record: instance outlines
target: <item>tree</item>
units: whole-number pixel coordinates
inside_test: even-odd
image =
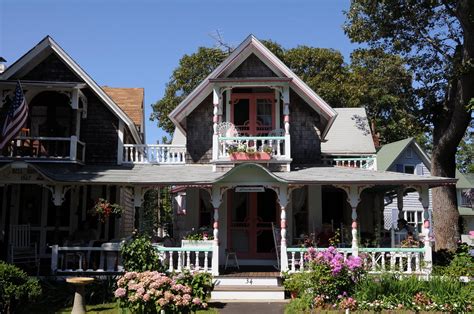
[[[471,127],[471,130],[468,129],[463,139],[459,145],[456,157],[458,170],[463,173],[474,173],[474,163],[473,165],[474,157],[474,132]]]
[[[455,158],[457,147],[465,133],[471,117],[472,109],[471,101],[474,97],[474,73],[473,68],[474,46],[474,2],[467,0],[432,0],[428,1],[404,0],[352,0],[344,30],[352,41],[366,44],[373,49],[380,49],[392,54],[398,54],[403,57],[409,69],[414,75],[414,87],[420,111],[420,119],[433,128],[432,134],[433,146],[431,162],[431,173],[436,176],[455,177]],[[433,189],[433,215],[436,244],[437,249],[456,249],[459,234],[457,224],[458,216],[455,186],[441,186]]]
[[[149,119],[158,121],[158,126],[171,135],[174,130],[174,126],[172,122],[168,117],[172,110],[208,75],[224,60],[228,54],[219,49],[200,47],[197,52],[191,55],[185,55],[179,60],[179,65],[173,72],[169,82],[166,85],[164,97],[152,106],[154,111]]]

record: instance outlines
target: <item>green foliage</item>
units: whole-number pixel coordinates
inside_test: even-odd
[[[402,59],[394,55],[388,54],[379,49],[358,49],[351,56],[351,63],[347,64],[339,51],[332,49],[303,46],[289,49],[285,49],[276,42],[263,40],[264,44],[293,71],[300,77],[328,103],[333,107],[366,107],[370,121],[374,121],[377,129],[381,134],[384,142],[390,142],[417,135],[424,130],[415,118],[417,105],[411,86],[412,79],[411,75]],[[225,59],[226,53],[214,48],[206,48],[200,47],[196,53],[184,56],[173,73],[167,86],[164,97],[153,106],[154,112],[150,118],[158,120],[158,125],[168,132],[173,132],[174,127],[167,115],[213,70]]]
[[[312,298],[307,295],[300,298],[292,299],[290,303],[285,307],[285,314],[300,314],[313,313],[311,312],[312,302]]]
[[[194,229],[183,238],[186,240],[193,240],[197,241],[202,240],[212,240],[213,238],[213,230],[209,227],[202,227],[200,228],[194,231]]]
[[[457,150],[456,159],[457,167],[460,172],[465,173],[474,173],[474,162],[473,164],[474,156],[474,122],[471,121],[471,128],[467,130],[465,135],[463,139],[460,143]]]
[[[458,249],[452,258],[448,266],[441,268],[440,274],[442,275],[449,276],[455,279],[461,276],[466,276],[472,278],[474,277],[474,259],[469,253],[469,246],[465,244],[461,244]]]
[[[26,302],[33,300],[41,295],[41,288],[37,279],[31,278],[23,271],[16,266],[0,261],[0,312],[5,313],[16,310],[14,309],[22,302]]]
[[[159,259],[158,254],[156,250],[152,245],[150,237],[147,235],[141,234],[143,235],[135,235],[131,241],[127,242],[122,246],[121,250],[121,254],[123,259],[124,267],[126,271],[136,271],[138,272],[150,270],[160,270],[162,266]]]
[[[174,125],[168,117],[172,110],[208,75],[227,57],[227,54],[219,49],[200,47],[196,53],[189,55],[185,55],[179,60],[179,65],[173,72],[169,82],[166,87],[164,97],[153,105],[153,113],[150,119],[158,121],[158,126],[170,134],[174,132]]]

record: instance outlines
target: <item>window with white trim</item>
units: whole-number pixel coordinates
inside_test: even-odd
[[[423,210],[415,210],[413,211],[405,211],[404,214],[404,218],[408,223],[409,225],[413,227],[416,232],[421,233],[423,224]]]

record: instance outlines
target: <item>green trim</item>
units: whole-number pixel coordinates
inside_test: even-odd
[[[474,208],[467,207],[461,206],[458,207],[459,215],[464,216],[474,216]]]
[[[331,158],[335,161],[359,161],[376,160],[376,157],[360,157],[356,158]]]

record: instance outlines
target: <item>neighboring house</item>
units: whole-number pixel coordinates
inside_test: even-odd
[[[378,170],[407,173],[422,176],[430,176],[430,171],[431,165],[430,158],[412,137],[402,140],[384,145],[377,153],[377,162]],[[389,229],[394,225],[396,229],[396,219],[403,218],[419,232],[422,232],[423,220],[423,207],[419,199],[419,193],[414,191],[404,194],[402,205],[403,211],[398,215],[399,210],[397,197],[387,197],[384,213],[384,228]],[[474,211],[471,202],[465,193],[474,187],[472,174],[463,174],[456,170],[456,179],[458,179],[456,186],[458,199],[457,198],[459,214],[463,220],[464,229],[460,232],[466,234],[471,230],[474,230]],[[429,200],[430,212],[432,209],[432,201],[430,192]]]
[[[28,120],[20,135],[0,151],[0,240],[7,245],[10,226],[15,225],[29,224],[31,228],[31,240],[37,243],[41,257],[49,257],[49,245],[56,243],[62,244],[87,222],[95,230],[99,238],[105,241],[130,235],[134,227],[133,219],[134,211],[131,192],[123,187],[100,182],[100,177],[88,177],[79,184],[70,182],[70,173],[88,167],[98,167],[109,168],[117,165],[124,144],[144,144],[144,127],[143,88],[101,88],[49,35],[0,74],[1,113],[5,113],[13,97],[16,84],[20,81],[29,109]],[[96,218],[91,218],[88,212],[99,197],[123,204],[125,209],[122,219],[111,219],[99,224]],[[0,255],[4,257],[6,249]]]
[[[1,227],[22,223],[34,224],[46,257],[46,243],[55,244],[71,233],[87,213],[93,199],[102,196],[124,204],[128,214],[101,225],[101,237],[108,239],[125,235],[140,215],[144,193],[151,188],[170,186],[181,196],[176,201],[180,235],[200,227],[209,227],[214,238],[206,247],[189,246],[173,248],[159,247],[161,258],[166,255],[171,269],[191,268],[209,260],[213,274],[218,275],[228,252],[235,252],[242,265],[279,265],[281,271],[302,269],[304,261],[301,243],[306,235],[329,229],[341,229],[343,251],[347,254],[367,253],[374,271],[397,263],[408,272],[430,272],[431,251],[427,228],[423,229],[424,247],[407,249],[394,255],[395,249],[374,249],[380,245],[385,195],[415,188],[423,198],[423,214],[429,216],[428,193],[430,187],[455,183],[455,179],[382,171],[378,171],[369,123],[364,109],[334,109],[311,89],[254,36],[249,36],[171,112],[170,117],[177,129],[172,144],[144,145],[143,115],[134,116],[136,108],[141,108],[142,94],[131,102],[127,97],[132,91],[100,88],[49,36],[6,70],[0,78],[0,88],[5,96],[13,90],[18,78],[24,83],[29,104],[34,110],[38,91],[51,90],[60,101],[51,101],[31,114],[40,131],[23,137],[12,142],[12,147],[2,153],[0,169]],[[70,132],[62,134],[40,133],[45,122],[58,124]],[[26,141],[39,141],[48,153],[30,152]],[[67,153],[55,149],[53,144],[64,139]],[[319,248],[327,246],[327,240],[320,236]],[[406,260],[416,256],[416,266]]]

